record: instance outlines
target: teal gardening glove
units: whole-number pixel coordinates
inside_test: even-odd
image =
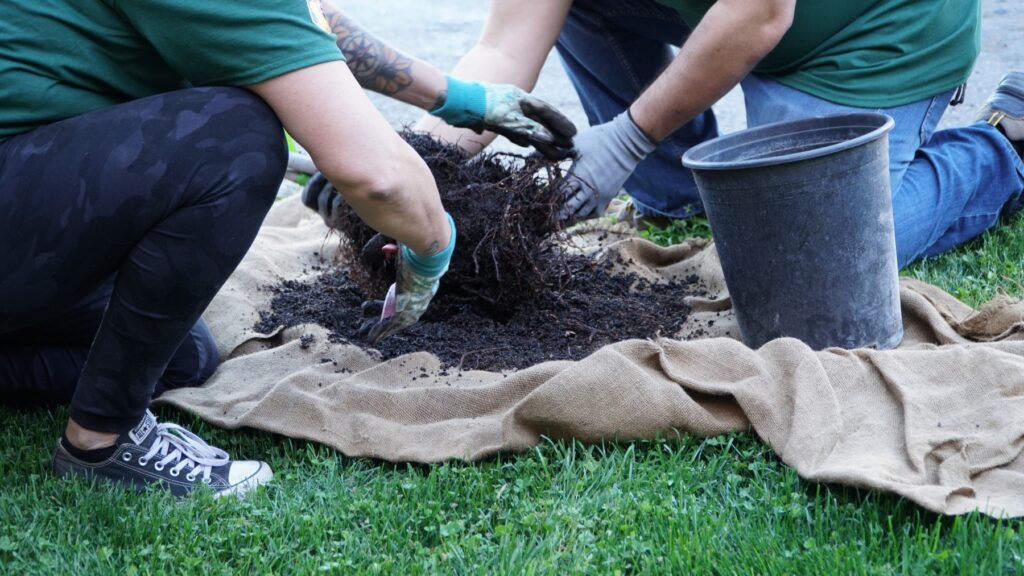
[[[575,140],[575,146],[571,154],[575,161],[561,186],[566,202],[558,216],[571,223],[601,216],[640,162],[658,146],[643,133],[630,116],[628,110],[623,112],[610,121],[584,130]]]
[[[364,313],[380,316],[376,321],[366,322],[358,332],[375,346],[381,340],[417,322],[427,308],[438,288],[440,279],[447,270],[455,247],[456,229],[451,216],[445,213],[450,229],[450,241],[448,246],[436,254],[428,256],[420,256],[404,245],[395,246],[392,240],[379,233],[370,239],[360,253],[365,265],[381,269],[387,254],[396,253],[396,283],[391,286],[384,301],[369,300],[362,305]],[[339,228],[343,217],[344,200],[341,195],[321,173],[317,172],[309,181],[302,191],[302,201],[308,208],[315,209],[329,228]]]
[[[447,94],[443,102],[429,112],[453,126],[468,128],[480,133],[486,130],[503,136],[519,146],[531,146],[548,158],[559,159],[566,157],[571,148],[576,129],[571,121],[552,106],[512,85],[465,81],[447,75]]]
[[[396,265],[396,283],[390,287],[384,301],[370,301],[363,304],[364,312],[376,313],[379,308],[380,314],[379,320],[367,322],[359,331],[374,347],[383,339],[417,322],[427,309],[439,286],[440,279],[448,269],[456,241],[456,228],[450,214],[445,213],[450,229],[450,240],[448,246],[436,254],[425,256],[418,255],[405,245],[398,245]]]

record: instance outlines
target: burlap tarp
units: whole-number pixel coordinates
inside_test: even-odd
[[[1021,333],[1024,304],[1002,297],[975,311],[936,287],[903,279],[901,292],[906,338],[898,350],[813,351],[795,339],[780,339],[753,351],[740,343],[714,249],[698,239],[667,249],[625,235],[606,250],[626,252],[636,272],[653,277],[696,274],[716,298],[694,298],[687,332],[707,335],[695,340],[667,339],[626,341],[604,347],[583,360],[548,362],[510,373],[440,370],[436,357],[421,352],[384,362],[354,346],[329,343],[323,329],[315,326],[293,327],[275,334],[256,334],[252,327],[273,296],[265,287],[285,278],[313,277],[319,254],[330,253],[337,242],[327,238],[318,217],[292,199],[277,204],[248,256],[211,305],[206,317],[220,345],[223,364],[206,386],[169,392],[161,400],[226,428],[250,427],[324,443],[347,455],[429,463],[452,459],[480,459],[501,451],[524,451],[546,437],[590,442],[647,438],[681,431],[706,436],[751,428],[805,479],[895,492],[936,513],[958,514],[977,509],[995,516],[1024,516],[1024,344]],[[298,337],[313,334],[314,344],[303,350]]]

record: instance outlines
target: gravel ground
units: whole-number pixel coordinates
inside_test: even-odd
[[[457,61],[474,43],[483,26],[489,3],[478,0],[449,0],[427,3],[420,0],[347,0],[338,4],[368,29],[388,42],[445,70],[451,69]],[[957,126],[971,121],[977,106],[982,103],[1007,70],[1024,70],[1024,3],[1019,0],[983,0],[983,50],[970,80],[965,103],[960,106],[947,109],[942,126]],[[587,123],[575,93],[564,73],[556,55],[552,53],[544,68],[535,93],[558,106],[581,127]],[[727,132],[745,128],[741,93],[736,89],[715,106],[723,130]],[[422,114],[418,109],[373,94],[374,101],[396,127],[413,123]],[[516,150],[507,141],[501,140],[501,149]]]

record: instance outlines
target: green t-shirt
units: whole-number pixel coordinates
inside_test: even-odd
[[[181,88],[209,85],[246,86],[322,62],[343,59],[333,37],[322,28],[326,25],[317,0],[4,0],[0,22],[0,141],[42,125],[111,105]]]
[[[797,0],[793,24],[781,42],[753,69],[786,85],[835,103],[866,108],[882,108],[903,105],[950,90],[966,81],[980,49],[980,0]],[[677,10],[691,28],[695,26],[715,0],[656,0]]]

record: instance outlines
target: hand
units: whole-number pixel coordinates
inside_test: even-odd
[[[467,82],[448,76],[447,93],[444,102],[430,112],[453,126],[468,128],[480,133],[486,130],[503,136],[519,146],[531,146],[547,157],[556,160],[566,157],[573,144],[572,140],[576,133],[576,127],[570,120],[549,104],[528,94],[519,88],[509,84],[493,84],[482,82]]]
[[[609,122],[588,128],[577,137],[572,155],[576,159],[561,186],[566,201],[558,217],[571,223],[601,216],[641,161],[656,148],[657,144],[644,134],[625,111]]]
[[[308,207],[318,212],[326,225],[330,228],[340,228],[342,209],[345,202],[341,195],[321,172],[316,172],[308,181],[301,194],[301,201]]]
[[[396,255],[396,283],[392,284],[384,301],[366,301],[362,307],[364,314],[379,315],[379,320],[369,321],[360,328],[359,333],[375,346],[383,339],[417,322],[427,309],[430,302],[437,291],[440,280],[448,268],[455,245],[456,232],[453,220],[447,215],[450,228],[449,246],[436,254],[428,256],[420,256],[404,245],[385,244],[380,247],[382,257],[387,256],[389,252]],[[364,259],[366,251],[381,243],[376,236],[364,249]]]
[[[359,258],[363,265],[374,275],[383,273],[389,265],[393,267],[395,262],[395,257],[399,250],[397,242],[392,238],[381,233],[377,233],[366,242],[360,251]]]

